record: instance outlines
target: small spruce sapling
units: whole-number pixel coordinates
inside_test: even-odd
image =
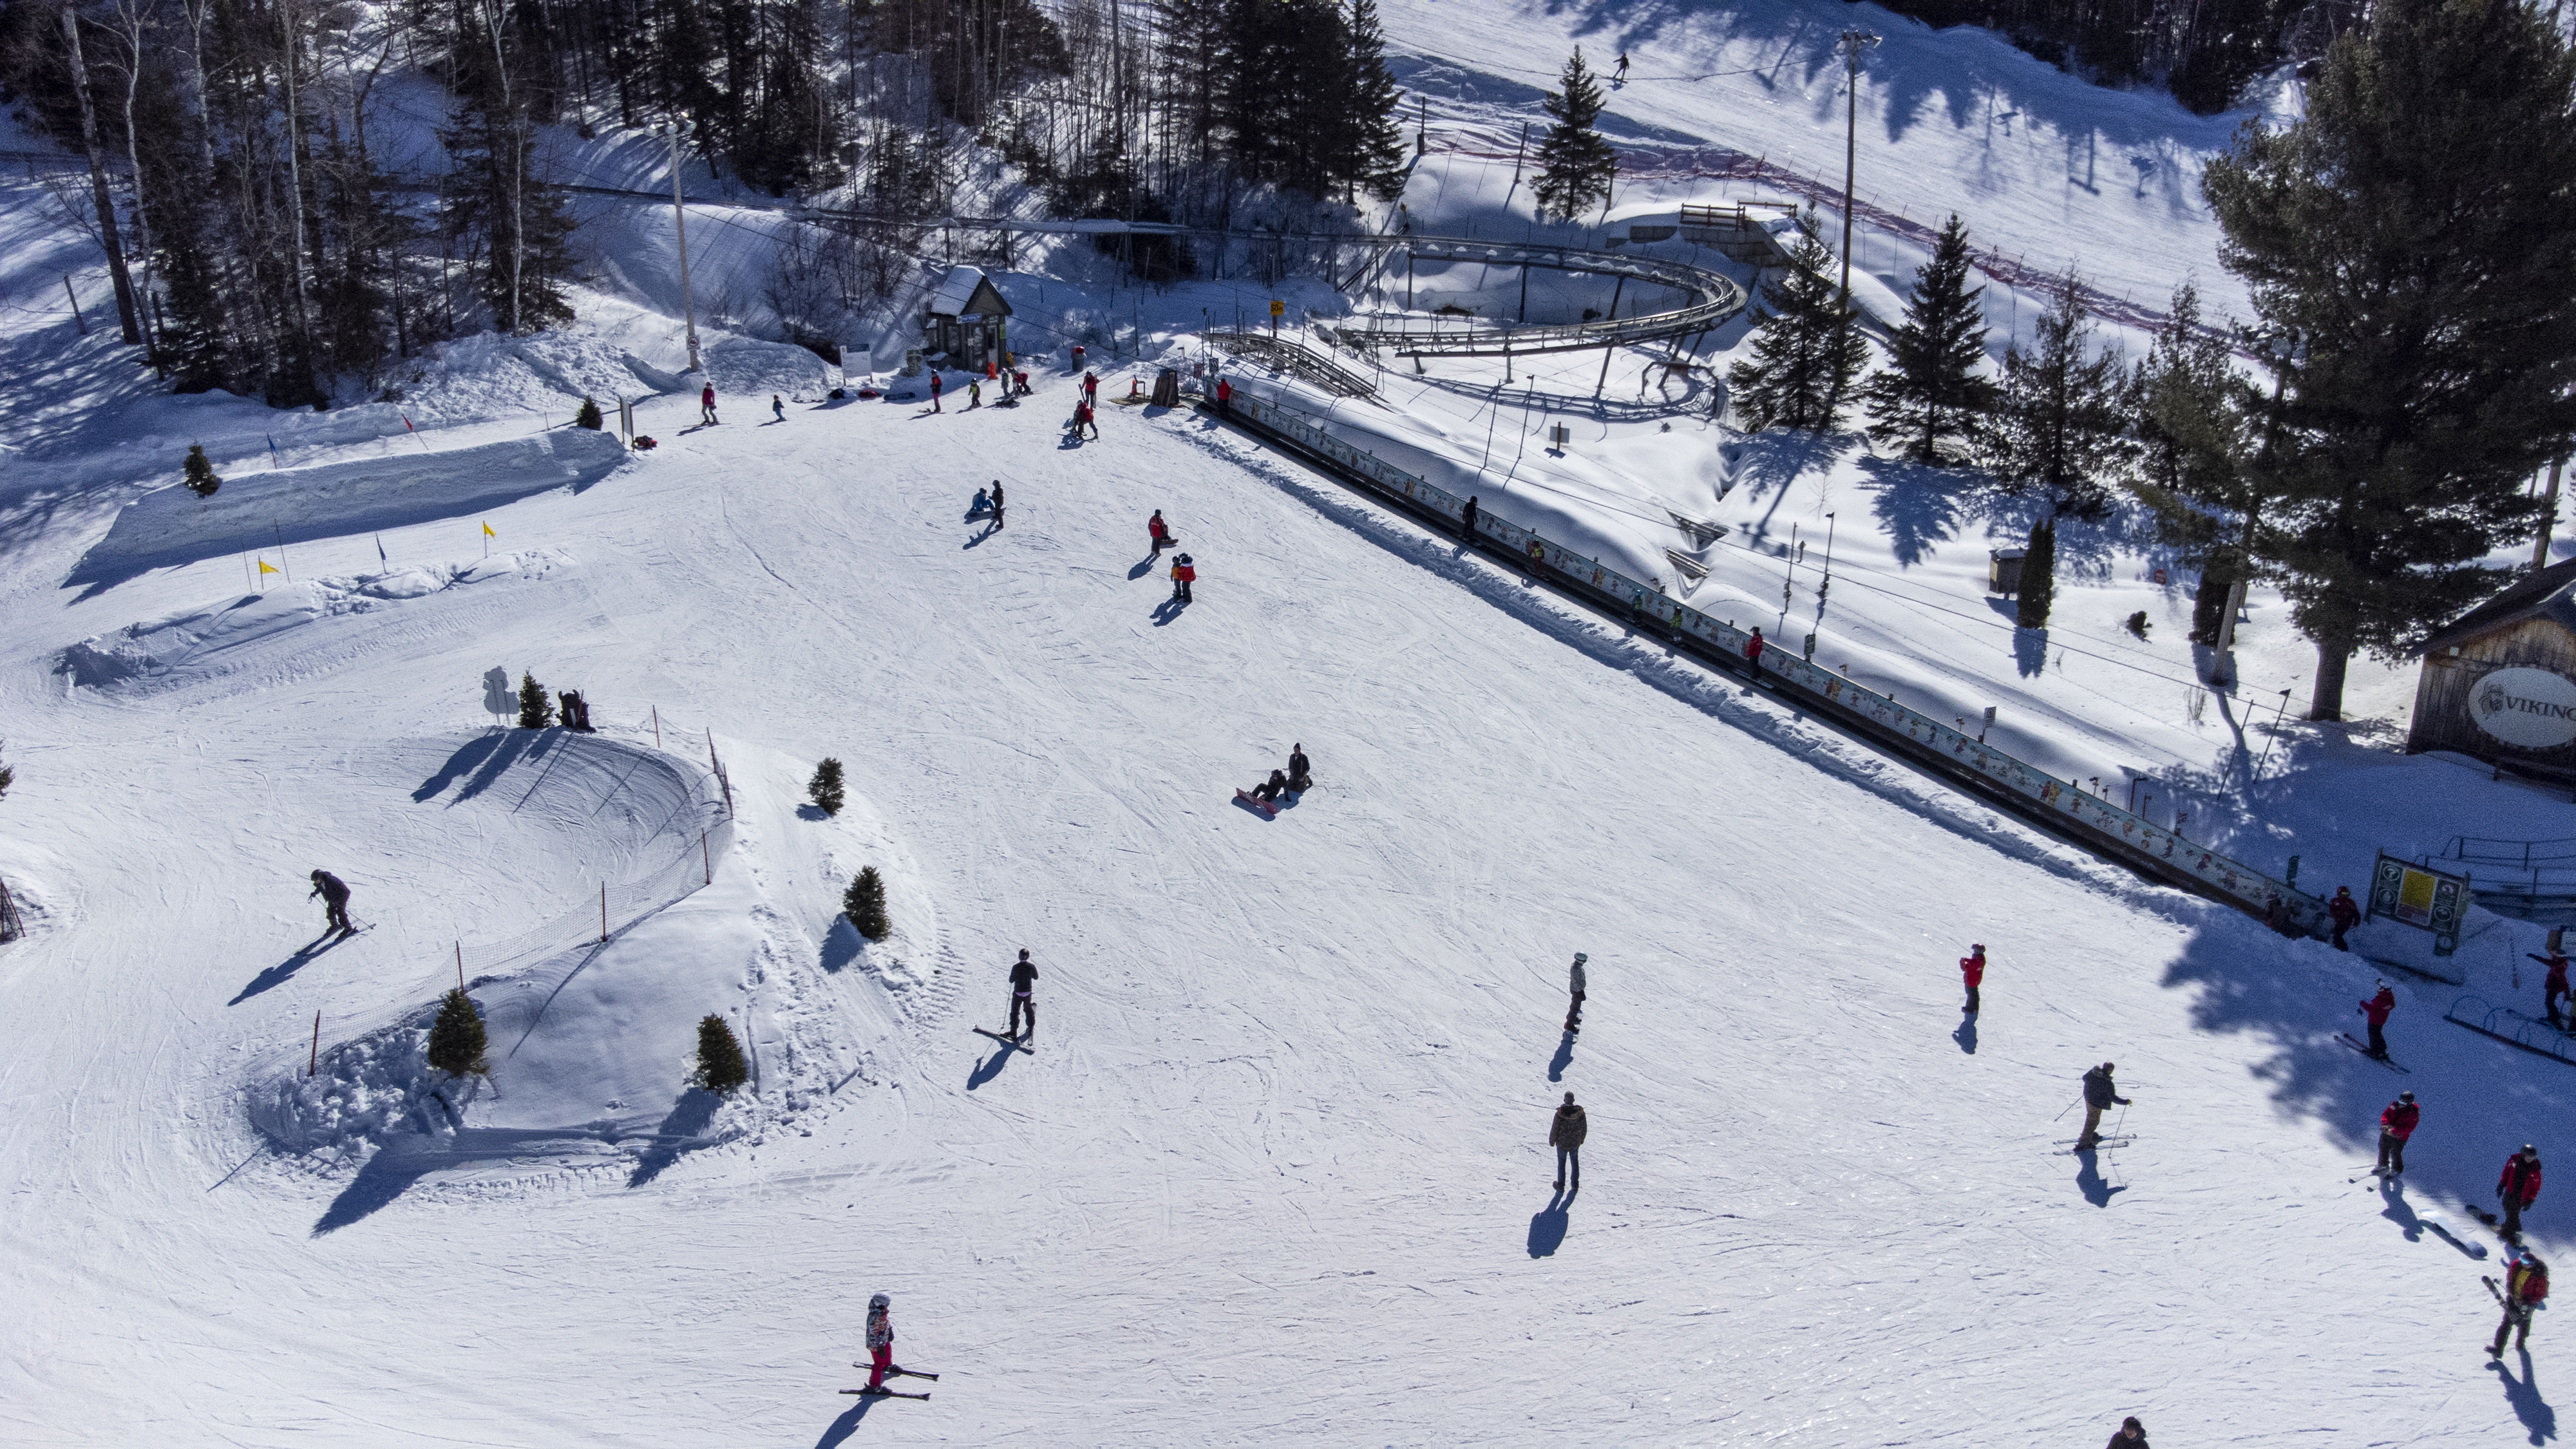
[[[841,763],[835,758],[826,758],[819,763],[809,783],[809,800],[828,816],[837,816],[844,804],[843,776]]]
[[[884,939],[892,931],[886,908],[884,886],[877,870],[872,866],[862,869],[845,892],[843,911],[862,936],[872,941]]]
[[[519,692],[519,706],[518,727],[525,729],[544,729],[553,722],[553,704],[547,692],[528,672],[523,671],[523,677]]]
[[[427,1044],[427,1060],[432,1067],[454,1075],[485,1072],[486,1028],[478,1008],[462,988],[445,992]]]
[[[2125,628],[2143,642],[2148,639],[2151,625],[2146,610],[2140,610],[2133,613],[2125,622]]]
[[[574,420],[576,426],[591,430],[599,430],[605,425],[601,410],[593,398],[585,395]]]
[[[202,498],[212,497],[224,481],[217,475],[201,444],[192,443],[185,461],[184,480],[189,488]]]
[[[709,1014],[699,1023],[697,1083],[711,1092],[727,1093],[743,1085],[750,1077],[746,1058],[725,1017],[719,1014]]]

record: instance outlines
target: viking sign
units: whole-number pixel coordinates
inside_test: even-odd
[[[2483,732],[2504,743],[2528,749],[2550,749],[2576,740],[2576,685],[2560,674],[2538,668],[2520,667],[2497,670],[2480,679],[2471,689],[2469,716]]]

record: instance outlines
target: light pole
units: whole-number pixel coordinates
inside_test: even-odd
[[[1827,515],[1829,525],[1822,579],[1819,586],[1818,597],[1820,611],[1830,589],[1831,575],[1831,556],[1834,534],[1836,513],[1830,511]]]
[[[2281,729],[2292,690],[2285,688],[2279,692],[2280,702],[2276,712],[2276,728],[2273,736],[2267,738],[2266,747],[2254,773],[2254,778],[2258,780],[2268,760],[2268,755]]]
[[[1847,157],[1845,198],[1842,233],[1841,303],[1849,307],[1855,170],[1856,166],[1856,110],[1857,82],[1862,51],[1879,43],[1882,38],[1875,33],[1855,29],[1842,32],[1841,40],[1846,52],[1847,68]]]
[[[689,368],[690,372],[702,372],[699,340],[695,325],[693,293],[686,240],[684,202],[682,187],[682,158],[681,139],[689,114],[676,111],[670,126],[671,146],[671,169],[678,254],[683,293]]]

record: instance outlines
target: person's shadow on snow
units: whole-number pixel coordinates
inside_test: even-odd
[[[2518,1418],[2528,1433],[2528,1443],[2537,1446],[2556,1438],[2554,1409],[2542,1399],[2537,1388],[2534,1368],[2528,1348],[2517,1349],[2522,1376],[2518,1381],[2500,1358],[2490,1358],[2487,1366],[2496,1371]]]
[[[1001,527],[1000,523],[990,523],[983,530],[969,537],[961,547],[965,549],[975,548],[999,532]]]
[[[2097,1151],[2090,1149],[2075,1152],[2081,1164],[2076,1181],[2086,1200],[2096,1207],[2108,1207],[2113,1195],[2126,1189],[2126,1184],[2114,1185],[2107,1182],[2099,1172],[2097,1164]]]
[[[1542,1210],[1532,1217],[1528,1234],[1527,1251],[1532,1258],[1552,1256],[1564,1240],[1569,1226],[1569,1212],[1575,1193],[1560,1190]]]
[[[1569,1031],[1563,1033],[1555,1053],[1549,1064],[1548,1079],[1552,1082],[1561,1082],[1563,1073],[1572,1061],[1576,1036]]]
[[[1974,1055],[1977,1049],[1978,1039],[1976,1017],[1964,1014],[1961,1023],[1952,1035],[1964,1054]]]
[[[852,1407],[845,1411],[828,1426],[817,1441],[816,1449],[835,1449],[850,1437],[878,1400],[870,1397],[860,1396]]]
[[[1000,1046],[989,1060],[982,1063],[971,1073],[966,1085],[968,1090],[972,1091],[988,1083],[997,1077],[1010,1058],[1018,1053],[1017,1047],[1005,1044]]]
[[[1159,559],[1159,552],[1134,565],[1126,576],[1131,581],[1142,579],[1150,573]]]
[[[1188,604],[1175,597],[1168,598],[1153,611],[1152,620],[1154,627],[1161,627],[1177,620],[1185,610]]]

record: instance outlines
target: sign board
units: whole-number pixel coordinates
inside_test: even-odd
[[[2470,883],[2466,878],[2415,864],[2381,851],[2375,861],[2367,912],[2369,919],[2385,916],[2433,933],[2435,956],[2448,956],[2456,949],[2460,930],[2471,901]]]
[[[2550,749],[2576,741],[2576,685],[2560,674],[2539,668],[2518,667],[2495,670],[2476,682],[2469,696],[2469,717],[2487,735],[2506,744],[2528,749]]]
[[[1269,304],[1270,315],[1275,318],[1283,316],[1285,309],[1284,300],[1272,299]]]

